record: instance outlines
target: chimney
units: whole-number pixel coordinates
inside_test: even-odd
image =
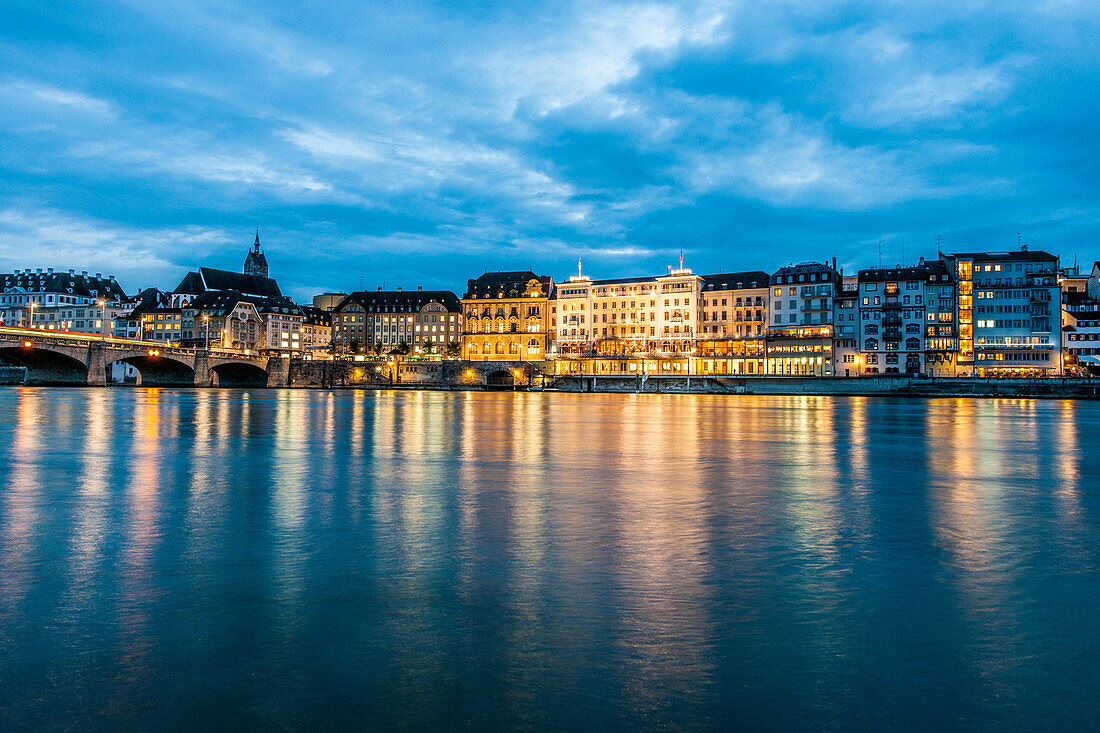
[[[109,278],[110,282],[115,282],[115,276],[113,275],[109,275]]]
[[[402,286],[398,285],[396,288],[397,293],[398,292],[402,292]]]
[[[70,275],[74,275],[75,274],[75,270],[71,268],[68,271],[69,276]]]
[[[82,276],[87,277],[88,275],[88,271],[82,271]]]
[[[47,268],[47,274],[48,274],[52,275],[54,272],[54,268]]]
[[[42,270],[41,268],[37,268],[36,270],[36,274],[42,274]]]
[[[1028,245],[1022,243],[1021,246],[1021,251],[1023,252],[1027,252],[1028,250]]]
[[[418,286],[418,292],[422,292],[423,291],[423,287],[422,286]]]
[[[919,259],[919,265],[923,266],[925,263],[924,257],[922,255]]]
[[[377,289],[378,292],[381,292],[382,290],[382,286],[378,286]]]
[[[102,273],[95,273],[95,278],[98,279],[102,279]]]

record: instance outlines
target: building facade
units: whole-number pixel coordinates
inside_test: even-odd
[[[551,277],[538,275],[530,271],[512,271],[508,272],[488,272],[469,280],[461,302],[463,311],[462,358],[472,360],[491,360],[544,359],[550,348],[550,301],[555,287]]]
[[[687,268],[680,267],[662,276],[647,278],[624,278],[593,281],[581,273],[558,285],[556,301],[552,305],[552,320],[555,325],[555,351],[564,356],[630,356],[646,353],[655,355],[692,354],[698,333],[700,313],[699,305],[703,279]]]
[[[413,353],[446,355],[449,350],[460,349],[463,327],[462,306],[456,295],[450,291],[401,290],[384,291],[380,288],[376,291],[360,291],[349,294],[332,312],[332,339],[337,353],[348,354],[366,351],[381,354],[406,346]]]
[[[781,268],[772,275],[769,308],[771,318],[767,332],[766,355],[766,372],[771,375],[806,376],[833,376],[833,301],[839,285],[839,275],[833,265],[808,262]]]
[[[856,360],[863,374],[927,374],[930,360],[937,368],[944,368],[935,355],[953,352],[954,302],[952,295],[954,291],[946,265],[938,261],[926,262],[922,259],[917,266],[860,270],[858,276],[859,320],[859,354]]]
[[[956,372],[961,376],[1054,376],[1061,373],[1061,291],[1058,282],[1058,257],[1042,251],[1029,251],[1026,245],[1013,252],[950,254],[943,258],[956,279],[959,341]]]
[[[77,275],[73,269],[65,273],[56,273],[51,267],[45,271],[27,269],[0,276],[0,325],[18,327],[112,335],[114,319],[124,309],[121,305],[125,300],[125,294],[113,276],[104,277],[100,272],[91,277],[86,271]]]

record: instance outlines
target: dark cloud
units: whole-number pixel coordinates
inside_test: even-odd
[[[1032,244],[1086,260],[1100,258],[1095,84],[1100,48],[1100,10],[1086,2],[550,3],[216,3],[108,2],[57,7],[24,3],[10,9],[0,37],[0,265],[115,271],[127,287],[173,284],[183,269],[201,264],[236,268],[259,221],[274,272],[300,297],[315,290],[404,283],[457,288],[485,268],[532,267],[563,278],[582,256],[593,275],[662,271],[682,250],[696,270],[771,268],[792,261],[833,257],[850,266],[885,260],[934,255],[937,234],[947,249],[1008,248],[1020,231]]]

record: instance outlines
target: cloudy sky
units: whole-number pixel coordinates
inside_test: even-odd
[[[938,234],[946,251],[1014,248],[1018,240],[1083,261],[1100,258],[1100,4],[1092,0],[804,2],[349,2],[142,0],[50,3],[0,1],[0,268],[49,267],[116,273],[128,290],[153,285],[171,288],[186,269],[201,265],[239,269],[258,222],[274,276],[294,295],[386,285],[462,288],[466,278],[488,269],[530,268],[562,278],[575,271],[578,256],[594,277],[661,272],[680,255],[697,271],[774,269],[786,262],[834,257],[849,267],[910,260],[935,254]]]

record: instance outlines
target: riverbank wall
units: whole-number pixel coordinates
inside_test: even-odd
[[[1031,397],[1066,398],[1100,398],[1100,380],[941,378],[888,377],[884,376],[849,378],[763,376],[759,377],[687,376],[620,377],[577,376],[558,377],[551,386],[554,391],[571,392],[674,394],[681,393],[764,395],[813,395],[828,396],[849,395],[946,396]]]

